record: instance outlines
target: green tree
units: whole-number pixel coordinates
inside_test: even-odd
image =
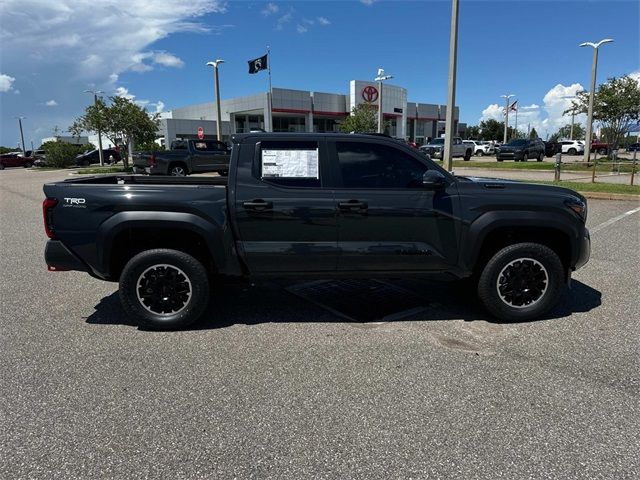
[[[480,131],[479,140],[487,140],[502,141],[504,134],[504,122],[499,122],[493,119],[488,119],[480,122],[479,127]],[[508,127],[508,138],[510,139],[515,138],[515,131],[512,127]]]
[[[10,152],[16,151],[16,149],[15,148],[0,146],[0,154],[4,154]]]
[[[480,130],[481,130],[479,126],[468,126],[466,130],[464,135],[465,139],[480,139]]]
[[[555,140],[551,141],[556,141],[559,139],[571,139],[571,125],[567,124],[560,128],[551,138]],[[573,139],[584,139],[586,134],[584,127],[579,124],[574,124],[573,129]]]
[[[359,104],[354,107],[350,116],[339,123],[340,131],[347,133],[351,132],[362,133],[373,133],[377,131],[377,110],[373,105],[367,104]],[[390,125],[389,122],[383,122],[384,131],[388,131]]]
[[[627,75],[620,77],[612,77],[606,82],[598,86],[595,92],[594,98],[593,119],[600,122],[606,135],[605,140],[610,143],[613,148],[617,148],[620,141],[630,131],[632,126],[640,119],[640,83]],[[583,113],[588,113],[589,95],[585,92],[577,92],[578,97],[573,103],[571,108],[563,113],[567,114],[574,110]]]
[[[41,147],[45,152],[48,166],[63,168],[73,165],[76,156],[86,151],[87,146],[80,146],[58,141],[50,141],[44,143]]]
[[[536,127],[532,128],[529,134],[529,139],[531,139],[531,140],[539,138],[539,137],[537,132],[535,128]]]
[[[149,114],[146,109],[123,97],[115,96],[108,99],[112,102],[108,106],[101,97],[98,101],[86,108],[84,115],[75,120],[69,130],[75,136],[79,136],[83,131],[94,132],[100,131],[111,140],[112,144],[124,146],[123,158],[124,166],[128,168],[128,157],[126,153],[130,144],[147,144],[155,140],[159,123],[159,113]]]

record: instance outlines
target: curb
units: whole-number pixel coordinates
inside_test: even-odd
[[[640,201],[640,195],[630,194],[622,194],[602,192],[589,192],[577,191],[587,199],[613,200],[636,201]]]

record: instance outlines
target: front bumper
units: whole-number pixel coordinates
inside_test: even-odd
[[[578,269],[585,265],[588,261],[590,257],[591,249],[590,234],[589,230],[585,227],[583,235],[580,241],[580,249],[579,254],[574,267],[574,271]]]
[[[522,160],[524,157],[524,151],[510,152],[505,152],[501,151],[496,154],[497,159],[504,160]]]
[[[65,271],[72,270],[88,272],[89,270],[85,264],[59,240],[49,240],[46,245],[45,250],[45,261],[50,271]]]

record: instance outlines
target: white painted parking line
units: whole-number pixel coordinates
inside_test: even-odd
[[[592,229],[590,229],[590,233],[595,233],[605,228],[614,223],[631,215],[640,211],[640,207],[631,210],[626,212],[598,225]]]

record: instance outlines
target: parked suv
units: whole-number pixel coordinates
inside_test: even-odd
[[[564,154],[575,155],[584,153],[584,144],[579,141],[573,140],[564,140],[560,142],[563,155]]]
[[[534,139],[530,140],[524,139],[514,139],[499,148],[496,155],[496,159],[500,162],[504,160],[525,161],[529,159],[535,159],[538,161],[543,161],[545,156],[545,146],[543,141],[539,139]]]
[[[99,157],[99,153],[97,149],[76,156],[76,166],[89,166],[92,164],[97,164],[100,162]],[[105,164],[115,163],[119,162],[121,158],[119,152],[114,149],[103,149],[103,159]]]
[[[471,147],[474,155],[479,156],[489,155],[493,153],[493,149],[490,144],[475,140],[463,140],[463,144],[469,147]]]

